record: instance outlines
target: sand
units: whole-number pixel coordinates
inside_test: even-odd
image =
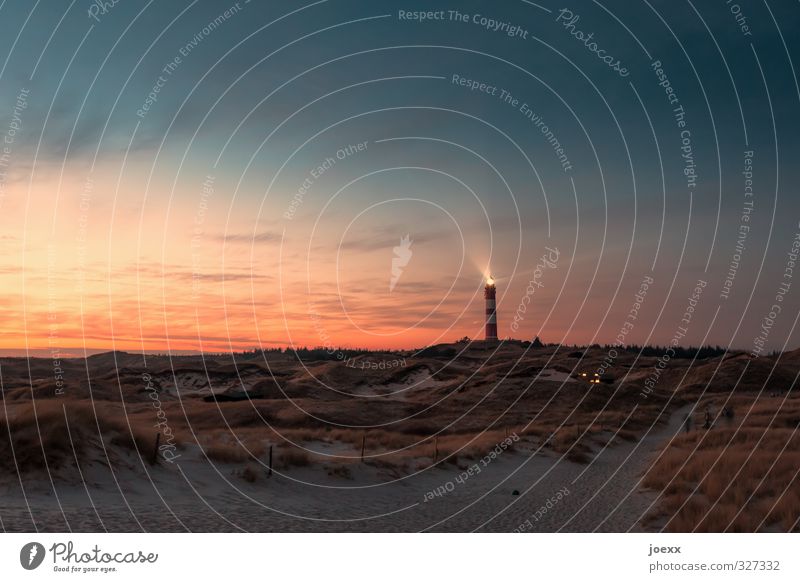
[[[507,532],[517,530],[544,532],[565,531],[638,531],[640,519],[654,501],[655,494],[640,489],[638,482],[658,448],[682,427],[683,411],[679,411],[668,425],[652,431],[638,443],[628,443],[600,450],[590,464],[577,464],[550,452],[536,454],[532,443],[524,439],[461,483],[454,481],[464,471],[450,464],[440,464],[415,475],[398,478],[391,471],[356,462],[348,465],[350,476],[328,475],[321,464],[261,476],[252,484],[235,474],[241,466],[206,461],[198,448],[188,447],[174,465],[162,462],[160,466],[148,468],[149,477],[120,474],[116,483],[107,468],[97,465],[85,477],[87,485],[56,483],[54,495],[44,479],[26,487],[24,496],[18,483],[6,482],[1,490],[0,515],[4,531],[262,531],[458,531]],[[543,513],[539,510],[561,490],[563,497]],[[425,495],[441,487],[448,489],[442,496]],[[340,446],[326,452],[345,455]]]

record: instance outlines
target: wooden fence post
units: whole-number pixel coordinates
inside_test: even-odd
[[[270,477],[272,476],[273,468],[273,445],[270,445],[269,450],[269,463],[268,476]]]
[[[155,445],[153,453],[152,460],[151,464],[157,464],[158,460],[158,454],[160,442],[161,434],[159,431],[156,438]]]
[[[362,437],[361,457],[361,462],[365,461],[364,460],[365,450],[366,434],[365,433]]]

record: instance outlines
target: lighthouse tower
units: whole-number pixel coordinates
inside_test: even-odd
[[[496,300],[496,286],[493,278],[491,275],[487,277],[484,293],[486,306],[486,316],[485,339],[488,342],[497,342],[497,335]]]

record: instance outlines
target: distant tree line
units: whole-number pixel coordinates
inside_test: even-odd
[[[365,348],[325,347],[320,346],[314,347],[294,347],[257,348],[251,351],[244,351],[242,356],[256,358],[265,356],[268,354],[284,354],[293,356],[301,361],[342,361],[357,356],[377,353],[388,354],[401,353],[403,350],[377,350]]]
[[[720,346],[704,346],[700,347],[694,346],[669,348],[669,346],[644,346],[633,344],[618,348],[630,353],[636,353],[646,357],[661,357],[669,352],[672,359],[703,359],[716,357],[727,353],[736,352],[736,350],[726,349]],[[607,344],[602,348],[610,350],[614,346]],[[591,347],[601,347],[597,343]]]
[[[737,353],[736,350],[727,350],[720,346],[703,346],[673,347],[656,345],[648,346],[633,344],[621,346],[611,344],[573,345],[563,345],[555,343],[544,343],[536,336],[533,341],[508,340],[528,348],[559,348],[576,350],[597,349],[609,350],[613,348],[622,351],[639,354],[646,357],[660,357],[670,351],[670,357],[677,359],[705,359],[720,356],[726,353]],[[342,361],[353,357],[378,353],[385,354],[408,354],[414,350],[381,350],[365,348],[325,347],[302,347],[291,347],[257,348],[251,351],[243,351],[241,356],[255,358],[273,354],[284,354],[291,355],[302,361]],[[419,356],[455,356],[458,350],[444,346],[427,346],[415,352]],[[471,342],[467,336],[457,339],[456,344]]]

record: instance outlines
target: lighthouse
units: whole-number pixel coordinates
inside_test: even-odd
[[[496,305],[496,286],[493,278],[490,274],[487,278],[484,292],[485,300],[486,317],[485,338],[487,342],[497,342],[497,328]]]

